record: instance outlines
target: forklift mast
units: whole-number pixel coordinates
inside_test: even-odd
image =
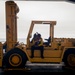
[[[7,47],[6,51],[8,51],[12,48],[14,47],[17,42],[17,14],[19,11],[19,9],[17,5],[14,1],[6,1],[5,5],[6,7],[6,41]]]

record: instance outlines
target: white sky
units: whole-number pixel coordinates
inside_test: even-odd
[[[18,18],[19,16],[17,25],[18,27],[18,38],[27,38],[27,36],[32,19],[33,20],[40,20],[57,21],[57,23],[54,30],[54,36],[57,37],[75,38],[75,4],[70,3],[63,1],[52,1],[54,2],[50,1],[15,1],[19,7],[20,10],[18,14],[17,13]],[[6,26],[5,21],[6,23],[5,16],[5,1],[0,1],[0,38],[6,38],[6,28],[5,28]],[[47,29],[48,31],[48,26],[46,27],[40,26],[42,27],[39,27],[36,29],[34,31],[38,29],[39,29],[39,32],[43,31],[42,32],[43,34],[42,35],[43,37],[47,37],[48,36],[48,32]]]

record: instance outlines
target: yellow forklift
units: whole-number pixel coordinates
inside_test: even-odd
[[[21,68],[25,68],[26,62],[29,61],[32,63],[34,62],[34,63],[38,62],[36,63],[57,63],[61,64],[59,63],[64,62],[65,66],[73,68],[75,68],[75,38],[54,38],[54,26],[55,26],[57,22],[55,21],[39,21],[41,20],[37,21],[39,20],[35,21],[33,20],[31,23],[31,24],[27,38],[27,44],[19,43],[17,40],[17,13],[19,12],[19,8],[17,4],[13,1],[7,1],[5,2],[6,12],[6,41],[3,45],[0,41],[0,67],[9,68],[13,68],[13,69],[17,68],[17,69]],[[35,25],[39,25],[39,27],[41,23],[43,26],[48,25],[49,25],[49,34],[50,32],[49,36],[51,37],[51,41],[49,45],[47,46],[46,47],[43,43],[44,49],[44,56],[43,60],[40,56],[40,52],[39,50],[35,50],[34,53],[34,58],[29,57],[31,56],[31,45],[32,45],[30,40],[33,30],[33,29]],[[5,49],[5,53],[3,53],[3,49]]]

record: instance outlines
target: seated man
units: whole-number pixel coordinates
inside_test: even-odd
[[[41,58],[45,58],[43,56],[44,47],[43,46],[43,41],[40,34],[38,33],[39,34],[34,34],[34,36],[32,40],[31,53],[31,58],[35,57],[34,56],[34,50],[40,50],[41,54]]]

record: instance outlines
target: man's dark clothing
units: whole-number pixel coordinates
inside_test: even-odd
[[[40,50],[41,59],[42,57],[43,59],[43,55],[44,47],[42,46],[31,46],[31,53],[32,55],[31,56],[33,59],[34,55],[34,50]]]

